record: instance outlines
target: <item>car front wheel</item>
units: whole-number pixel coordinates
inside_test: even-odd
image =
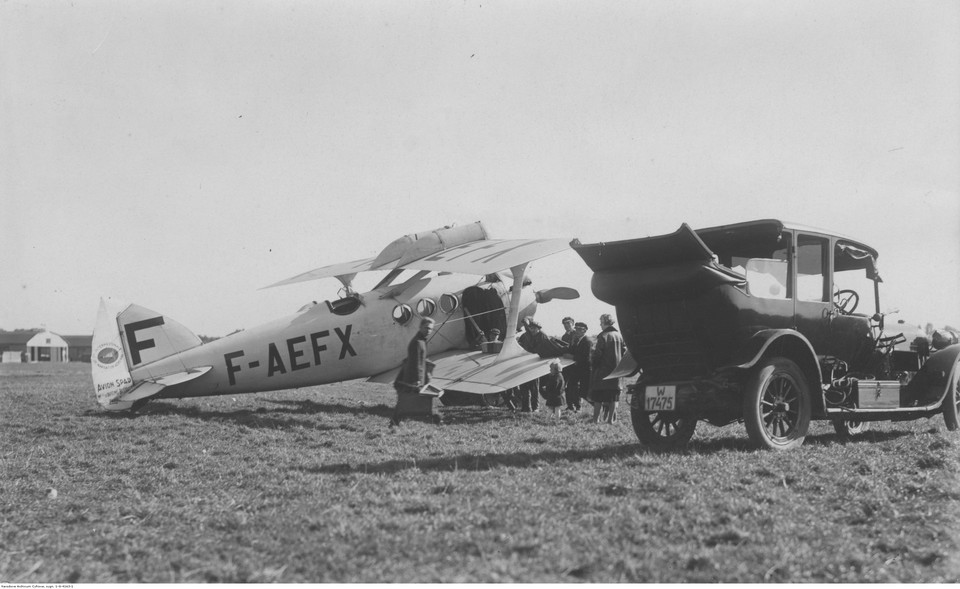
[[[743,401],[743,417],[749,437],[756,446],[764,449],[785,450],[800,446],[803,442],[809,428],[811,413],[811,399],[806,379],[796,363],[786,358],[775,357],[763,361],[753,370],[747,383]]]
[[[695,431],[697,423],[695,418],[680,416],[673,412],[659,412],[649,413],[640,408],[631,408],[631,419],[634,430],[639,439],[644,445],[658,449],[670,449],[684,446],[692,437]]]

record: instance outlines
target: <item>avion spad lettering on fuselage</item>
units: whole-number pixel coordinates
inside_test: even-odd
[[[328,339],[332,336],[328,329],[287,339],[280,342],[269,342],[267,349],[267,365],[262,368],[260,360],[245,362],[240,359],[247,354],[243,349],[223,354],[230,385],[235,385],[238,372],[251,370],[266,371],[267,377],[321,365],[324,359],[329,359],[328,342],[333,341],[334,345],[339,341],[340,347],[338,360],[358,355],[350,342],[352,324],[348,324],[343,330],[338,327],[333,328],[334,340]]]

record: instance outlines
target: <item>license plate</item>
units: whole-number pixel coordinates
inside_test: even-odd
[[[660,386],[647,386],[645,389],[644,402],[646,411],[671,411],[676,409],[676,386],[672,385],[662,385]]]

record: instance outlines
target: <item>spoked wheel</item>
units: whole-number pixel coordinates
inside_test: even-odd
[[[501,393],[491,393],[487,394],[483,394],[481,398],[482,405],[488,407],[493,407],[498,408],[504,406],[505,401]]]
[[[743,416],[748,434],[753,443],[762,449],[784,450],[793,448],[802,444],[808,430],[811,416],[811,403],[808,384],[799,367],[791,360],[779,356],[767,360],[755,367],[744,394]]]
[[[845,440],[863,433],[869,429],[869,422],[862,421],[858,419],[848,418],[834,418],[832,424],[839,438]]]
[[[945,425],[949,431],[955,431],[960,428],[960,365],[954,369],[954,376],[951,389],[946,396],[943,402],[943,410]]]
[[[691,417],[679,415],[674,412],[659,412],[649,413],[640,408],[631,408],[631,419],[634,430],[639,439],[643,444],[656,449],[670,449],[682,447],[692,438],[696,428],[697,420]]]

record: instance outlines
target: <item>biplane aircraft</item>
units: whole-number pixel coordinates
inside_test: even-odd
[[[322,267],[273,284],[266,288],[331,277],[342,282],[341,298],[305,305],[292,315],[206,343],[170,317],[133,304],[101,300],[93,339],[92,374],[97,401],[109,411],[135,410],[149,400],[264,392],[366,378],[376,382],[392,382],[423,316],[433,318],[436,326],[428,344],[428,355],[435,364],[431,384],[442,391],[494,399],[502,392],[549,373],[549,361],[520,348],[515,333],[522,319],[534,315],[538,303],[580,297],[575,289],[563,287],[534,291],[526,271],[530,262],[567,249],[570,239],[490,240],[481,222],[407,235],[392,242],[375,257]],[[385,275],[369,293],[357,293],[351,284],[358,272],[385,271]],[[505,335],[502,343],[476,350],[475,341],[494,327]]]

